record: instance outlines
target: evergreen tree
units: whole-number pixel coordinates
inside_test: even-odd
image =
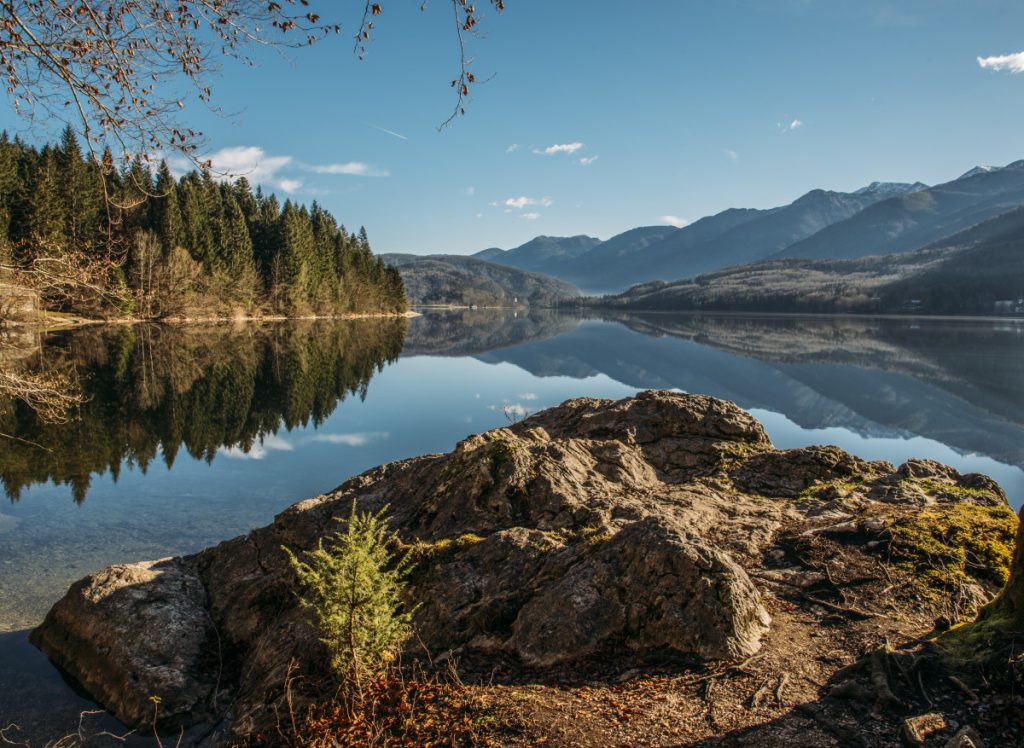
[[[102,282],[131,290],[138,314],[183,314],[199,306],[214,313],[256,305],[283,310],[327,314],[350,311],[388,311],[404,309],[405,299],[400,276],[372,255],[365,227],[352,236],[317,202],[308,208],[289,201],[282,207],[276,197],[251,188],[246,179],[219,183],[209,172],[191,172],[176,182],[166,162],[159,163],[155,176],[143,159],[136,157],[119,170],[109,149],[105,149],[99,161],[91,161],[83,152],[73,131],[65,130],[59,144],[38,150],[0,132],[0,254],[26,264],[42,246],[53,252],[74,250],[112,259],[125,258],[124,265],[106,270]]]
[[[172,249],[183,245],[184,240],[181,211],[179,206],[177,185],[165,160],[162,160],[158,167],[154,189],[154,196],[149,202],[150,211],[149,222],[161,245],[165,255]]]
[[[180,183],[179,199],[182,221],[182,236],[184,245],[194,259],[205,264],[213,258],[213,235],[206,200],[206,192],[203,187],[202,178],[198,173],[193,172],[183,177]]]
[[[84,158],[74,131],[68,126],[62,134],[61,143],[56,155],[58,170],[58,192],[66,212],[64,233],[73,248],[87,251],[97,242],[102,194],[97,178],[98,172]]]
[[[61,198],[57,160],[54,149],[45,146],[39,157],[37,166],[32,176],[27,203],[27,236],[53,247],[63,247],[66,240],[65,228],[67,223],[65,206]]]

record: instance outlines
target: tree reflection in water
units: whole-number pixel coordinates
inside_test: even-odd
[[[158,457],[170,468],[182,446],[194,458],[212,461],[219,448],[235,447],[248,452],[259,440],[280,430],[322,423],[347,396],[365,397],[371,377],[400,356],[407,324],[406,319],[367,319],[359,320],[314,320],[256,325],[180,326],[142,325],[109,326],[54,335],[24,363],[39,366],[61,360],[73,364],[81,379],[84,401],[69,423],[48,423],[22,402],[0,400],[0,431],[15,438],[0,438],[0,480],[12,502],[31,484],[49,482],[69,485],[76,502],[84,502],[93,476],[110,472],[115,480],[125,464],[145,472]]]

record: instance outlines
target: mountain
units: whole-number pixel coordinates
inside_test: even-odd
[[[622,284],[658,278],[667,280],[690,277],[727,267],[763,259],[832,224],[850,217],[883,197],[877,191],[859,194],[813,190],[786,206],[759,212],[726,231],[694,243],[688,241],[682,230],[650,248],[643,255],[632,258],[629,267],[610,268],[609,280],[614,277]]]
[[[774,257],[783,258],[845,259],[875,255],[884,255],[916,249],[937,241],[1012,209],[1024,203],[1024,161],[1018,161],[1001,168],[975,168],[960,178],[937,186],[885,199],[778,252]]]
[[[672,283],[656,282],[639,285],[620,295],[593,302],[598,306],[650,310],[706,310],[800,312],[890,312],[907,311],[950,314],[990,314],[997,311],[995,301],[1014,300],[1010,310],[1024,293],[1024,207],[1019,207],[930,246],[912,252],[847,260],[774,259],[727,269]]]
[[[579,290],[567,283],[547,276],[516,269],[471,257],[448,255],[421,256],[404,254],[386,254],[380,256],[384,261],[398,270],[402,277],[409,302],[415,305],[501,306],[528,305],[544,306],[579,295]]]
[[[873,182],[850,193],[815,189],[787,205],[766,209],[731,208],[678,229],[665,226],[638,227],[602,242],[590,237],[540,237],[512,250],[486,249],[476,257],[509,266],[547,274],[572,283],[592,295],[621,293],[635,285],[692,278],[770,259],[844,260],[909,252],[941,242],[1024,204],[1024,160],[1003,167],[977,166],[950,182],[930,187],[922,182]],[[738,275],[716,276],[716,282],[744,277],[752,271],[746,268]],[[898,262],[900,278],[908,269]],[[759,279],[764,268],[756,270]]]
[[[506,251],[500,248],[494,247],[479,252],[473,255],[475,258],[487,261],[493,261],[506,253]]]
[[[599,244],[578,257],[564,258],[556,264],[549,264],[547,271],[574,284],[591,293],[598,293],[605,290],[605,280],[606,268],[629,262],[629,258],[633,257],[679,230],[672,226],[648,226],[632,229],[617,235]],[[495,258],[495,262],[502,262],[502,258]]]
[[[990,172],[999,168],[991,165],[980,165],[971,169],[962,175],[961,175],[960,179],[962,179],[973,176],[977,174],[986,173]]]
[[[529,244],[499,255],[486,250],[478,256],[487,255],[492,261],[547,273],[571,282],[591,293],[619,292],[634,284],[655,279],[669,280],[694,276],[734,265],[748,263],[763,259],[837,222],[847,219],[880,200],[917,191],[926,185],[876,182],[853,193],[813,190],[788,205],[765,210],[729,209],[679,229],[668,227],[644,227],[625,232],[580,254],[551,254],[542,262],[524,263],[518,256],[528,247],[532,257],[538,250]]]
[[[853,193],[858,195],[869,194],[883,195],[889,197],[900,195],[927,189],[929,186],[920,182],[910,183],[903,183],[881,182],[877,181],[857,190]]]
[[[557,269],[562,262],[581,256],[601,243],[600,239],[584,235],[561,237],[539,236],[518,247],[503,251],[495,248],[483,250],[472,257],[494,262],[527,271],[545,273],[559,277],[553,270]]]

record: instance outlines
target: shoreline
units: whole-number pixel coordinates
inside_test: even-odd
[[[279,322],[298,320],[338,320],[415,318],[423,315],[410,309],[404,312],[374,313],[348,313],[332,315],[249,315],[227,316],[220,315],[202,316],[170,317],[157,319],[130,317],[103,319],[94,319],[48,312],[33,320],[9,320],[6,324],[11,327],[40,332],[53,332],[92,326],[111,325],[164,324],[176,325]]]

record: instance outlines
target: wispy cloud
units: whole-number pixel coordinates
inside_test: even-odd
[[[506,149],[506,154],[512,153],[520,149],[521,146],[517,143],[511,143]]]
[[[536,220],[540,218],[542,214],[535,212],[528,212],[521,215],[521,218],[532,221]]]
[[[578,160],[580,164],[586,166],[591,164],[600,158],[596,155],[589,157],[582,157]]]
[[[363,122],[368,126],[381,132],[385,133],[402,140],[407,142],[408,137],[399,133],[394,131],[369,122]]]
[[[316,187],[306,187],[305,183],[296,172],[302,172],[326,175],[347,175],[365,177],[389,177],[388,171],[360,161],[353,161],[345,163],[309,164],[300,162],[289,155],[271,155],[258,146],[232,146],[220,149],[203,157],[210,162],[213,178],[224,181],[245,177],[251,183],[278,189],[290,194],[301,190],[310,194],[326,194],[324,189]],[[178,177],[193,168],[191,163],[180,157],[169,159],[169,165]]]
[[[492,202],[491,205],[496,206],[502,205],[509,208],[520,209],[530,206],[537,206],[550,207],[555,201],[550,197],[535,198],[524,196],[513,198],[508,198],[500,202]]]
[[[1016,74],[1024,72],[1024,51],[1019,53],[997,56],[977,57],[977,61],[980,67],[998,71],[1007,71],[1011,73]]]
[[[734,150],[730,149],[725,149],[724,152],[727,158],[733,161],[737,161],[740,157],[738,152]]]
[[[672,215],[663,215],[659,219],[669,225],[680,228],[689,224],[687,219]]]
[[[470,186],[465,189],[465,193],[466,195],[471,197],[475,195],[476,194],[476,190],[475,186]]]
[[[533,401],[539,400],[539,396],[535,393],[531,392],[523,393],[518,395],[518,398],[522,400]]]
[[[318,443],[326,443],[334,445],[340,445],[356,447],[363,446],[373,442],[384,440],[390,438],[390,432],[356,432],[354,433],[326,434],[316,434],[308,438],[308,441]]]
[[[381,169],[364,162],[352,161],[351,162],[316,165],[302,165],[302,168],[312,172],[320,174],[345,175],[371,177],[386,177],[390,176],[390,172],[385,169]]]
[[[781,133],[785,133],[793,131],[803,126],[804,123],[798,119],[793,119],[789,124],[777,123],[777,125]]]
[[[534,149],[534,154],[547,155],[552,155],[560,153],[574,154],[585,146],[580,142],[573,142],[564,144],[555,144],[543,149]]]

